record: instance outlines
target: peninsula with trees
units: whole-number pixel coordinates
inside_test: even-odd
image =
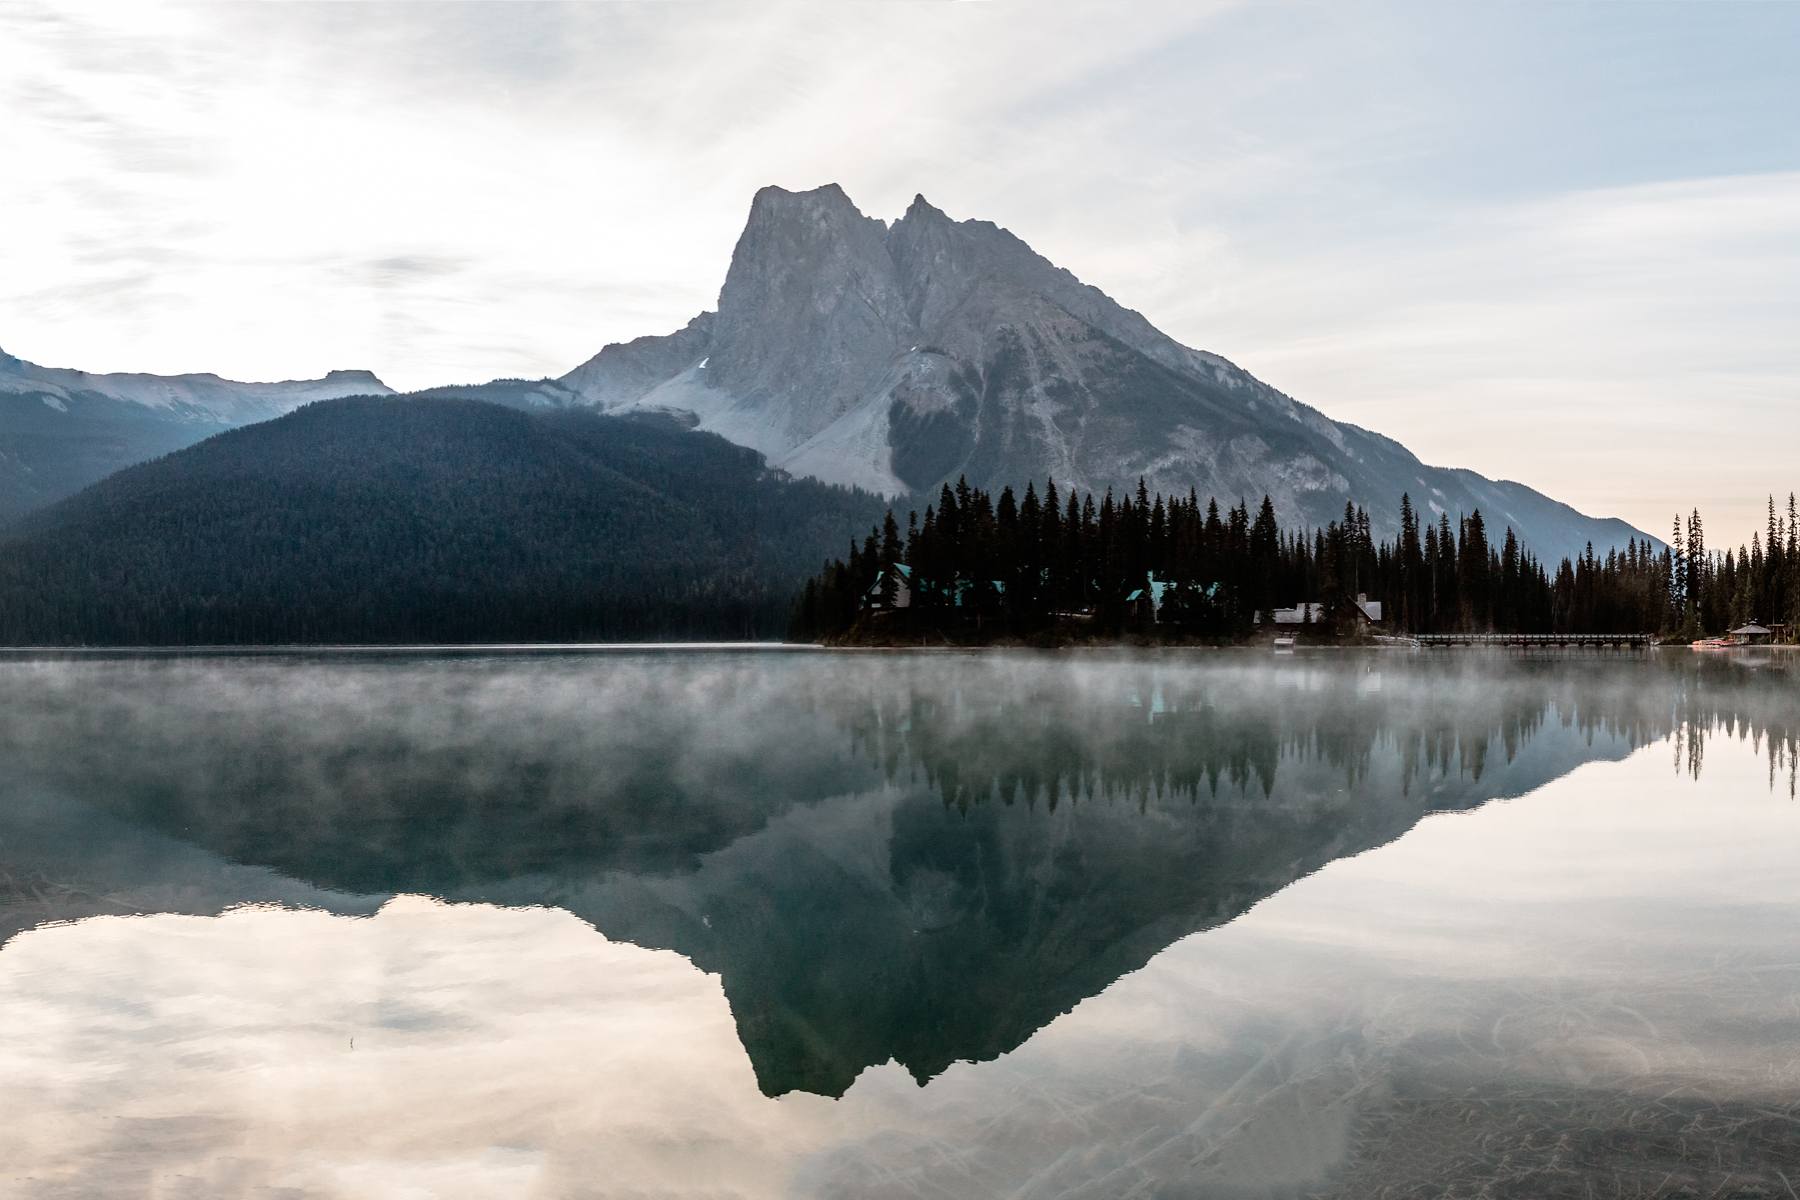
[[[1745,548],[1710,551],[1699,512],[1676,518],[1669,544],[1635,539],[1600,556],[1592,549],[1549,566],[1507,527],[1495,532],[1481,513],[1420,512],[1408,493],[1399,498],[1399,535],[1378,540],[1366,509],[1352,504],[1321,529],[1283,528],[1267,495],[1258,506],[1152,493],[1141,480],[1134,495],[1062,494],[1053,480],[993,494],[961,480],[902,523],[895,512],[806,583],[794,609],[790,638],[831,643],[917,645],[1136,639],[1229,643],[1276,631],[1306,640],[1353,641],[1381,635],[1618,633],[1686,640],[1759,621],[1779,639],[1791,627],[1800,596],[1800,516],[1790,495],[1785,517],[1769,499],[1768,527]]]

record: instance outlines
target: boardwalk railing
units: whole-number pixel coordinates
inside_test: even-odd
[[[1422,646],[1458,646],[1574,647],[1623,648],[1647,647],[1656,643],[1651,634],[1583,634],[1579,633],[1531,634],[1436,633],[1415,635],[1415,640]]]

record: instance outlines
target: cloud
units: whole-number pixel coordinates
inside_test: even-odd
[[[1164,326],[1178,336],[1204,330],[1264,378],[1337,416],[1398,436],[1423,457],[1525,480],[1589,511],[1618,512],[1646,529],[1661,530],[1674,507],[1701,505],[1735,541],[1761,523],[1763,495],[1797,486],[1781,442],[1797,432],[1794,402],[1800,399],[1800,351],[1786,332],[1800,323],[1800,171],[1592,189],[1543,199],[1462,209],[1407,232],[1317,253],[1302,263],[1250,272],[1226,302],[1207,295],[1169,298]],[[1285,327],[1256,317],[1271,310],[1289,315]],[[1738,438],[1750,427],[1776,437]]]
[[[403,287],[417,282],[436,280],[457,274],[469,268],[469,260],[465,257],[446,254],[421,253],[389,255],[367,260],[361,264],[357,272],[370,286],[381,288]]]

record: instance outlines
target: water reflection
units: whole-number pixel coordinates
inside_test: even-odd
[[[0,1014],[35,1037],[0,1036],[1,1074],[37,1112],[0,1160],[45,1163],[61,1137],[104,1139],[72,1175],[92,1192],[106,1162],[127,1174],[185,1164],[226,1195],[251,1191],[218,1173],[247,1136],[317,1139],[315,1158],[255,1184],[323,1195],[384,1193],[409,1170],[446,1172],[443,1194],[805,1193],[832,1195],[1278,1194],[1336,1179],[1353,1194],[1395,1188],[1430,1143],[1438,1176],[1498,1179],[1483,1150],[1601,1129],[1593,1144],[1557,1143],[1572,1180],[1660,1161],[1674,1183],[1727,1169],[1765,1182],[1796,1082],[1769,1048],[1793,1043],[1792,913],[1794,679],[1783,658],[1394,656],[1125,658],[745,654],[531,658],[40,661],[0,663],[0,922],[17,937],[0,953]],[[469,1103],[423,1123],[413,1114],[448,1092]],[[364,1153],[346,1148],[352,1130],[386,1123]],[[268,1100],[210,1091],[248,1077]],[[1560,1176],[1537,1174],[1524,1194],[1557,1194]],[[1689,1146],[1710,1146],[1714,1167],[1683,1166]],[[172,1139],[169,1158],[144,1151],[148,1129]]]

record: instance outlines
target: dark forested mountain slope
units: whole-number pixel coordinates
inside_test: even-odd
[[[0,546],[0,641],[10,644],[166,644],[606,639],[778,635],[796,582],[880,515],[875,497],[771,472],[757,453],[663,423],[568,411],[537,414],[461,398],[358,397],[314,403],[277,420],[224,433],[190,449],[121,472],[79,495],[25,519]]]
[[[167,376],[127,373],[100,374],[39,366],[0,351],[0,523],[69,495],[119,469],[191,445],[223,430],[272,418],[310,401],[356,394],[389,394],[387,386],[367,371],[333,371],[321,379],[265,383],[237,382],[209,374]]]

